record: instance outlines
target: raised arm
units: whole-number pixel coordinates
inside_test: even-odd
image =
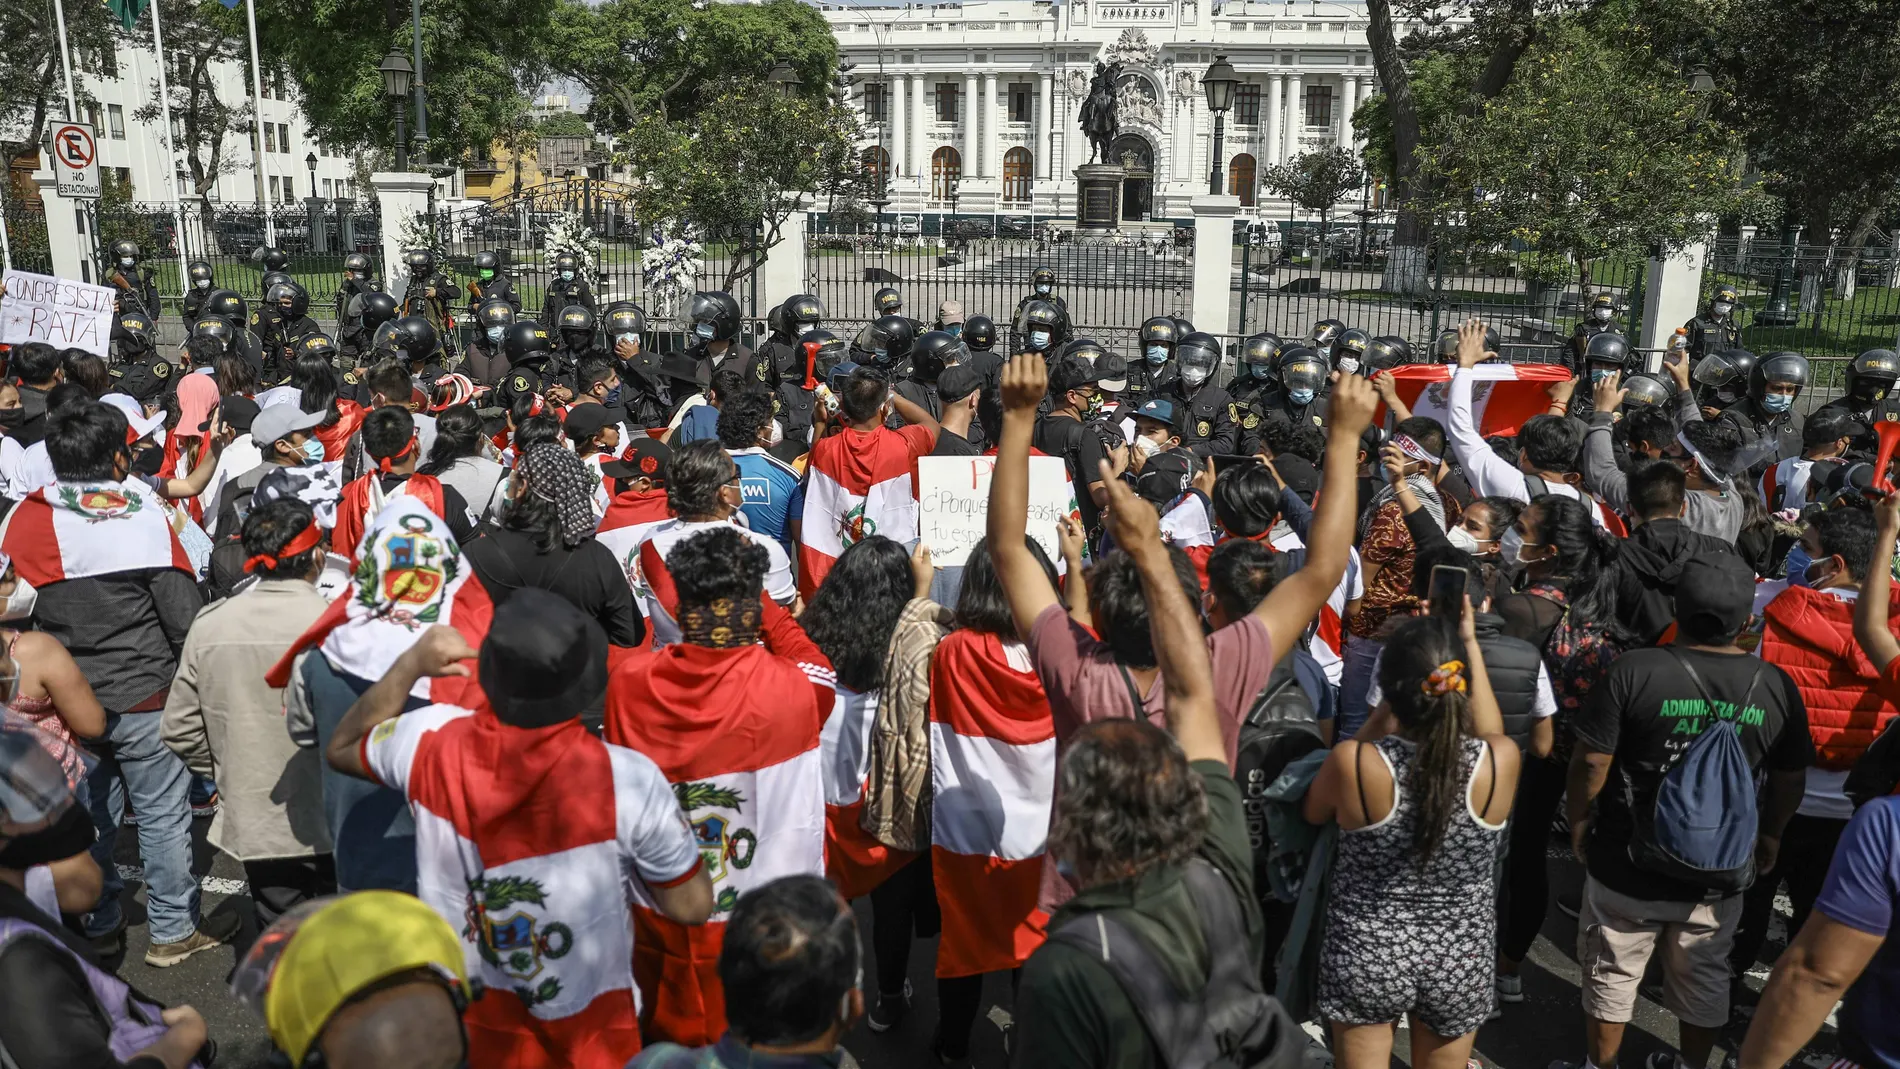
[[[1190,761],[1209,760],[1226,763],[1227,758],[1214,700],[1211,664],[1199,618],[1175,575],[1168,551],[1160,536],[1158,516],[1154,507],[1134,494],[1124,481],[1107,477],[1107,463],[1102,465],[1110,499],[1109,524],[1115,543],[1135,561],[1150,617],[1151,635],[1164,684],[1166,716],[1170,730]]]
[[[1388,369],[1373,375],[1370,381],[1395,422],[1410,419],[1413,414],[1411,410],[1400,397],[1396,388],[1396,378]]]
[[[1026,544],[1029,483],[1029,451],[1036,418],[1036,408],[1047,391],[1047,371],[1040,355],[1019,353],[1003,368],[1001,389],[1005,413],[990,490],[985,534],[995,569],[1002,584],[1020,635],[1029,636],[1039,615],[1058,600]]]
[[[334,770],[359,779],[372,778],[364,763],[362,742],[378,724],[399,716],[414,684],[423,677],[468,676],[473,671],[469,663],[477,654],[459,632],[443,624],[430,627],[416,643],[399,656],[383,678],[366,690],[343,715],[326,750],[326,759]]]
[[[1854,623],[1855,636],[1862,649],[1884,680],[1887,669],[1900,654],[1900,640],[1896,640],[1889,627],[1891,584],[1890,569],[1884,565],[1893,558],[1900,529],[1900,495],[1890,495],[1879,502],[1875,510],[1877,526],[1872,559],[1877,565],[1868,568],[1856,604]],[[1900,695],[1888,694],[1889,701]]]
[[[1590,415],[1584,441],[1584,487],[1598,494],[1615,510],[1628,512],[1627,477],[1617,464],[1614,455],[1612,437],[1615,410],[1628,391],[1620,387],[1620,373],[1613,373],[1595,388],[1595,409]]]
[[[1481,434],[1473,413],[1474,368],[1490,355],[1484,348],[1485,323],[1472,318],[1459,328],[1458,369],[1453,371],[1447,397],[1446,436],[1453,454],[1457,457],[1475,496],[1503,496],[1521,500],[1529,500],[1523,473],[1492,450]]]

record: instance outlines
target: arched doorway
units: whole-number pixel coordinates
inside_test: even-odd
[[[864,149],[860,156],[861,171],[867,184],[875,191],[881,191],[889,188],[890,155],[881,145],[874,145]]]
[[[1153,148],[1143,136],[1132,133],[1125,133],[1115,139],[1110,146],[1109,161],[1126,169],[1122,200],[1122,216],[1125,221],[1146,221],[1152,210],[1153,167],[1154,161]]]
[[[1242,153],[1232,157],[1228,170],[1228,194],[1239,197],[1242,206],[1254,206],[1256,202],[1256,160],[1251,154]]]
[[[947,201],[951,199],[952,191],[960,180],[961,170],[960,154],[954,147],[945,145],[939,148],[931,155],[931,199],[937,201]]]
[[[1033,158],[1028,149],[1018,146],[1008,150],[1003,157],[1002,196],[1005,202],[1028,202],[1031,198],[1033,170]]]

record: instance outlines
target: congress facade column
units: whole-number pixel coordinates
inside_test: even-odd
[[[908,97],[907,78],[903,75],[896,75],[890,81],[885,105],[888,112],[890,129],[889,156],[894,175],[909,176],[906,152],[906,108]]]
[[[1352,118],[1357,102],[1358,78],[1350,76],[1341,79],[1341,108],[1336,142],[1339,147],[1350,149],[1354,140]]]
[[[1275,74],[1268,77],[1268,93],[1269,97],[1265,128],[1265,150],[1262,154],[1262,162],[1270,165],[1281,162],[1285,136],[1284,131],[1285,127],[1283,112],[1284,105],[1285,75]]]
[[[981,177],[989,180],[998,177],[1000,170],[998,160],[997,77],[995,71],[984,72],[983,81],[982,129],[982,141],[983,153]]]
[[[980,138],[979,116],[981,112],[979,100],[977,75],[972,71],[966,73],[963,81],[962,100],[963,113],[961,117],[962,142],[960,147],[963,155],[961,166],[965,177],[974,177],[981,143]]]
[[[1047,180],[1052,172],[1052,158],[1054,119],[1053,78],[1051,73],[1045,69],[1039,76],[1037,107],[1035,174],[1037,179]]]
[[[1302,75],[1296,72],[1288,75],[1286,81],[1286,97],[1284,115],[1284,139],[1283,160],[1289,160],[1301,153],[1300,136],[1305,124]]]

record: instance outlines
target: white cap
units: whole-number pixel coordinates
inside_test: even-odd
[[[115,392],[103,395],[99,400],[120,410],[126,417],[132,433],[132,442],[146,437],[162,427],[166,414],[163,410],[153,415],[147,416],[141,403],[129,395]]]

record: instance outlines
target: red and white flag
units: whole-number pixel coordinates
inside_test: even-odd
[[[417,497],[401,494],[390,498],[368,528],[348,592],[336,599],[271,669],[266,678],[275,688],[288,685],[293,661],[303,650],[317,646],[336,670],[362,680],[378,681],[428,627],[442,623],[460,632],[472,647],[479,649],[492,620],[493,606],[482,583],[475,578],[446,522]],[[471,676],[420,679],[411,690],[413,696],[437,702],[451,702],[472,708],[487,708],[479,682]]]
[[[1480,364],[1471,369],[1473,379],[1472,414],[1482,436],[1513,436],[1522,423],[1547,411],[1551,400],[1546,391],[1553,382],[1565,381],[1572,377],[1567,368],[1552,364]],[[1448,425],[1448,391],[1453,366],[1441,364],[1412,364],[1391,369],[1398,395],[1411,409],[1414,416],[1426,416]],[[1383,405],[1375,414],[1375,423],[1385,418]]]
[[[1042,686],[1020,644],[1006,647],[995,634],[958,629],[938,644],[931,670],[932,865],[943,920],[935,975],[952,978],[1010,969],[1022,964],[1045,937],[1038,901],[1055,785],[1057,750],[1054,723]]]
[[[832,565],[845,549],[875,533],[902,543],[917,539],[920,521],[911,468],[917,459],[930,451],[934,443],[928,428],[912,425],[896,431],[881,427],[869,434],[847,428],[816,443],[809,454],[798,575],[798,592],[809,602]]]
[[[56,483],[32,491],[10,511],[0,532],[0,551],[12,561],[19,576],[37,588],[58,582],[134,570],[173,567],[196,576],[196,571],[173,526],[172,519],[158,493],[137,480]]]
[[[848,901],[868,893],[917,856],[914,852],[891,849],[861,827],[864,789],[869,771],[871,738],[879,702],[880,692],[861,693],[839,685],[821,734],[821,756],[826,808],[826,874]]]
[[[781,655],[759,644],[725,649],[674,645],[630,654],[613,670],[605,703],[605,738],[652,758],[672,786],[715,886],[714,916],[706,925],[686,927],[666,918],[636,889],[634,974],[651,1013],[648,1037],[693,1046],[716,1042],[726,1027],[725,1001],[716,969],[726,921],[742,893],[781,876],[824,873],[825,802],[820,760],[820,734],[834,684],[828,665]],[[799,631],[787,613],[765,600],[768,646],[784,648],[772,635]]]

